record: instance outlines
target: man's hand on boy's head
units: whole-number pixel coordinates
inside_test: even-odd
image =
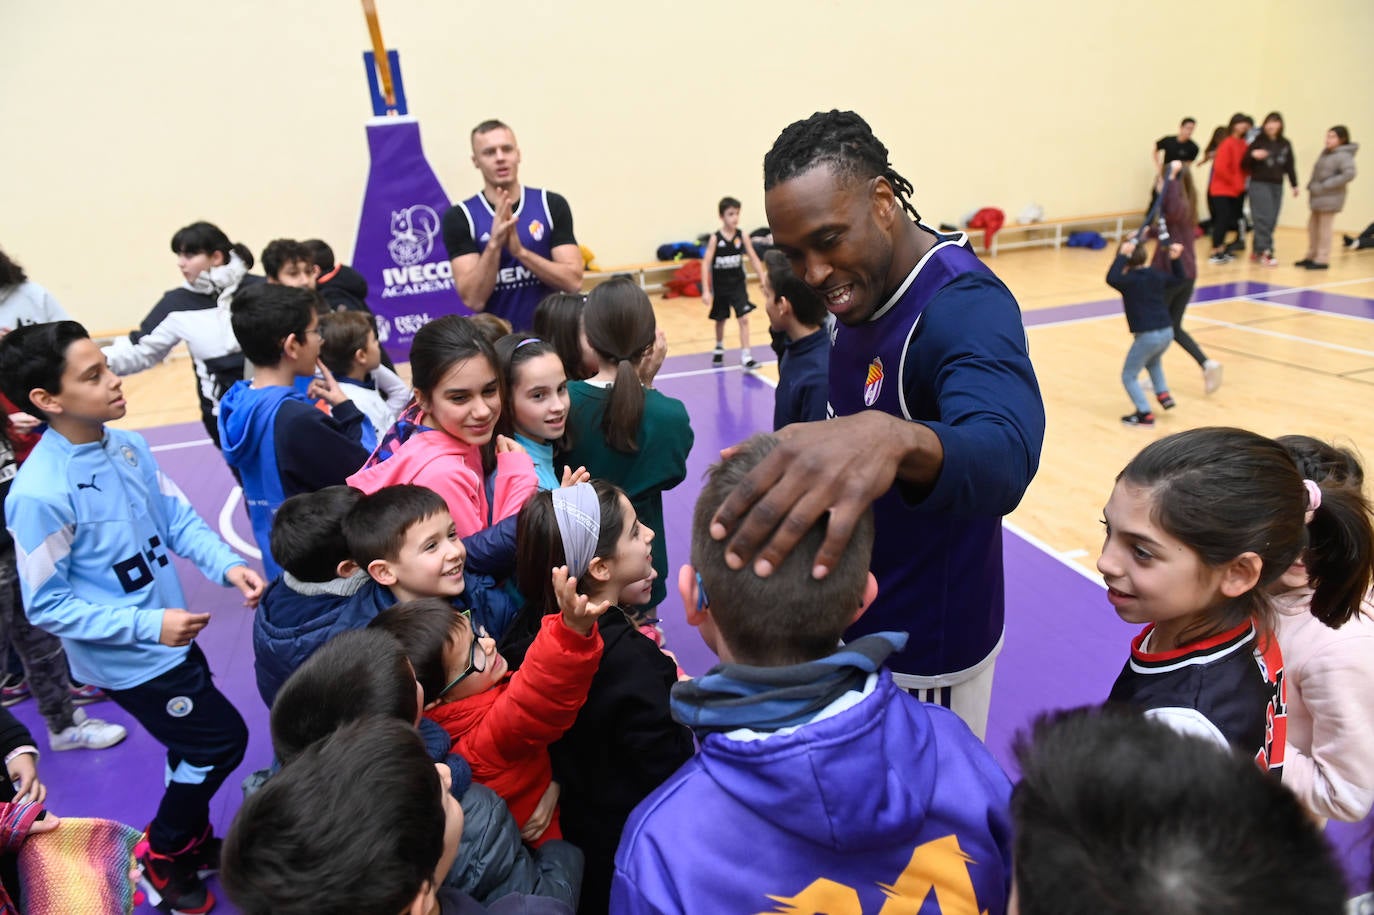
[[[237,588],[244,597],[244,606],[250,609],[256,609],[265,588],[265,584],[261,576],[246,565],[237,565],[230,568],[226,574],[226,578],[230,584]]]
[[[755,574],[767,578],[823,514],[829,514],[824,540],[813,561],[812,578],[821,579],[837,566],[862,514],[893,485],[900,471],[905,482],[927,487],[938,475],[943,459],[943,448],[938,438],[928,427],[873,410],[823,421],[790,424],[775,433],[780,443],[732,490],[711,519],[709,533],[714,540],[728,540],[725,559],[731,569],[741,569],[752,560]],[[735,447],[722,450],[722,460],[733,456]]]
[[[611,607],[610,601],[602,601],[595,604],[590,604],[586,595],[578,594],[576,590],[577,580],[569,576],[567,566],[560,566],[552,569],[552,581],[564,623],[572,630],[585,636],[590,634],[598,618]]]
[[[194,613],[178,608],[169,608],[163,611],[159,643],[171,647],[181,647],[189,644],[209,622],[211,617],[209,613]]]
[[[589,482],[591,478],[589,473],[584,466],[580,466],[575,469],[569,466],[565,466],[562,473],[561,488],[566,488],[574,486],[584,482]]]
[[[323,399],[332,406],[337,406],[348,400],[347,395],[332,373],[322,361],[317,360],[317,366],[322,376],[315,378],[310,382],[307,392],[307,396],[312,399]]]

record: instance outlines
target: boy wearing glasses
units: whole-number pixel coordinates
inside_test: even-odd
[[[899,690],[884,661],[906,644],[908,633],[880,632],[841,643],[842,635],[876,597],[877,584],[868,570],[875,532],[871,513],[861,515],[836,567],[821,581],[811,578],[811,561],[826,533],[826,520],[818,520],[768,578],[725,564],[726,543],[710,537],[711,520],[728,494],[778,445],[774,436],[755,436],[712,470],[695,507],[690,565],[681,569],[678,582],[688,620],[722,661],[704,676],[673,686],[673,716],[694,730],[701,750],[636,808],[624,831],[617,855],[610,909],[620,915],[696,912],[1001,912],[1006,910],[1010,865],[1009,781],[990,753],[954,713]]]
[[[245,357],[254,365],[253,380],[236,382],[224,395],[219,404],[218,426],[225,460],[241,479],[244,497],[265,570],[271,579],[283,571],[269,549],[272,518],[280,504],[292,495],[342,483],[368,459],[361,441],[366,418],[319,360],[321,341],[317,310],[319,299],[314,290],[278,285],[260,284],[240,289],[231,306],[231,327]],[[322,376],[310,382],[306,395],[295,388],[296,378],[313,376],[318,368]],[[329,415],[314,407],[313,401],[322,398],[331,406]]]
[[[561,737],[576,720],[600,661],[603,643],[595,621],[610,607],[608,603],[589,604],[585,595],[577,595],[575,579],[568,579],[566,566],[552,570],[561,613],[546,615],[520,669],[511,675],[491,636],[465,612],[458,612],[442,601],[427,600],[404,602],[385,611],[371,624],[395,634],[410,659],[424,695],[424,715],[442,726],[454,741],[454,751],[468,760],[475,780],[490,787],[505,799],[525,841],[535,847],[562,837],[548,746]]]

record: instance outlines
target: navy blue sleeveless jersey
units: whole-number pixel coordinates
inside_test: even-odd
[[[532,272],[507,251],[502,251],[494,288],[484,311],[509,320],[515,331],[532,330],[534,310],[543,298],[556,290],[546,285]],[[547,259],[552,259],[554,224],[547,191],[525,186],[513,215],[516,219],[516,230],[525,248]],[[460,213],[466,217],[467,227],[479,253],[484,250],[489,240],[494,219],[494,209],[481,192],[454,206],[448,213]],[[449,249],[450,256],[457,256],[451,243]],[[446,233],[446,244],[452,233]]]
[[[875,539],[871,568],[879,586],[878,598],[847,633],[848,638],[886,630],[909,632],[907,647],[888,661],[895,673],[938,679],[933,685],[953,685],[976,676],[1000,645],[1004,616],[1001,514],[1013,507],[1036,470],[1043,429],[1043,410],[1025,346],[1025,333],[1013,296],[966,246],[966,237],[936,236],[936,243],[887,302],[860,326],[836,325],[830,357],[828,394],[831,416],[845,416],[872,409],[930,426],[945,444],[945,464],[932,492],[913,502],[900,482],[874,503]]]

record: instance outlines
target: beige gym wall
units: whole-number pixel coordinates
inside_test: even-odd
[[[714,227],[716,199],[728,193],[744,200],[744,227],[763,225],[760,159],[782,126],[817,109],[849,106],[870,119],[928,221],[953,220],[978,206],[999,206],[1011,216],[1032,200],[1056,216],[1128,209],[1146,200],[1151,144],[1186,114],[1199,118],[1199,140],[1234,111],[1284,111],[1304,184],[1327,126],[1343,121],[1358,142],[1373,129],[1367,48],[1374,37],[1374,5],[1364,0],[1329,0],[1311,13],[1284,0],[1149,3],[885,0],[867,3],[616,0],[597,2],[379,0],[384,36],[401,53],[411,112],[419,118],[430,161],[453,199],[470,195],[479,183],[469,162],[468,129],[482,118],[498,116],[515,127],[524,153],[522,178],[568,196],[579,235],[605,265],[650,259],[658,242],[692,237]],[[349,258],[368,164],[363,124],[371,115],[360,54],[369,44],[360,5],[352,0],[235,0],[231,2],[0,0],[0,33],[8,38],[0,63],[0,245],[94,330],[132,326],[178,277],[167,243],[176,227],[207,218],[258,252],[273,236],[324,237]],[[1356,181],[1338,228],[1357,229],[1374,217],[1374,174]],[[1286,201],[1284,223],[1305,222],[1306,200]]]

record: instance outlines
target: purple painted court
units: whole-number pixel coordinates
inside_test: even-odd
[[[1105,601],[1102,584],[1017,533],[1004,533],[1007,588],[1006,641],[997,665],[987,742],[1010,771],[1010,744],[1016,732],[1045,710],[1102,702],[1123,662],[1134,627],[1120,622]],[[717,457],[719,449],[771,427],[773,388],[763,380],[735,369],[711,370],[707,354],[670,358],[659,377],[659,388],[687,404],[697,438],[686,482],[666,498],[666,523],[671,569],[686,561],[691,511],[703,472]],[[43,753],[41,769],[55,813],[110,817],[141,827],[147,822],[162,791],[164,750],[120,710],[105,702],[90,708],[91,713],[126,724],[131,736],[120,746],[100,752]],[[266,710],[254,686],[250,612],[236,603],[234,592],[207,583],[192,567],[177,561],[191,609],[214,612],[214,619],[200,639],[222,688],[248,721],[251,737],[246,761],[217,796],[213,814],[218,833],[225,832],[241,800],[239,783],[250,771],[267,765],[271,756]],[[243,543],[253,542],[246,515],[237,501],[226,508],[234,482],[197,423],[143,430],[165,471],[179,483],[211,527],[230,528]],[[1300,308],[1374,320],[1374,300],[1319,291],[1290,291],[1266,284],[1249,282],[1208,287],[1196,293],[1198,303],[1243,296]],[[670,645],[690,674],[702,674],[714,660],[683,620],[680,602],[670,581],[669,598],[661,610]],[[1371,822],[1329,825],[1327,834],[1341,851],[1358,892],[1369,886]],[[1120,312],[1119,299],[1028,312],[1025,323],[1032,326],[1095,318]],[[31,700],[12,709],[37,735],[44,726]],[[222,898],[216,912],[234,912],[233,906]]]

